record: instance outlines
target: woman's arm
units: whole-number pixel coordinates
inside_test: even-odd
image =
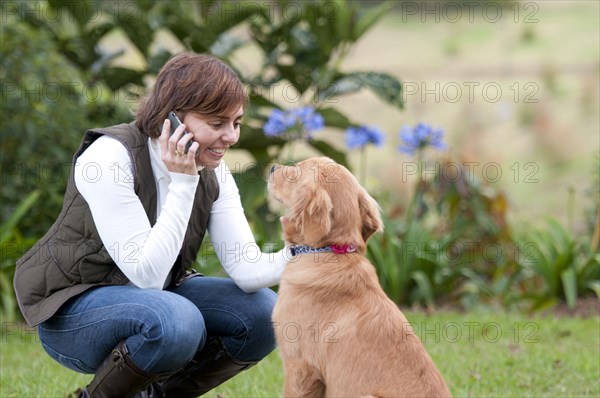
[[[75,179],[76,187],[89,205],[95,224],[104,245],[117,265],[129,280],[139,287],[162,289],[171,268],[181,248],[192,208],[196,187],[200,176],[178,173],[169,173],[171,179],[164,205],[154,226],[152,228],[140,201],[134,191],[131,160],[125,147],[113,137],[104,136],[97,139],[77,160],[75,168]]]
[[[219,197],[213,206],[208,227],[211,242],[224,269],[239,287],[246,292],[252,292],[278,283],[286,263],[291,257],[286,247],[277,253],[262,253],[255,240],[244,213],[237,186],[230,171],[224,162],[214,170],[219,183],[220,189]]]

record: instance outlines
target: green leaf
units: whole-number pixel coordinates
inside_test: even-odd
[[[147,65],[147,72],[152,74],[157,75],[162,67],[168,60],[173,54],[166,50],[160,50],[154,54],[147,57],[146,61]]]
[[[234,148],[235,149],[244,149],[248,150],[252,153],[253,150],[266,150],[267,147],[275,145],[276,146],[283,146],[286,142],[279,138],[266,136],[261,129],[242,124],[241,129],[240,138]]]
[[[113,52],[104,52],[99,59],[95,60],[95,62],[91,65],[90,70],[93,75],[97,75],[101,73],[104,69],[109,67],[110,64],[117,58],[125,54],[125,49],[120,49]]]
[[[434,307],[434,298],[433,291],[430,280],[427,277],[424,272],[419,270],[412,274],[412,278],[416,283],[419,289],[419,296],[423,297],[426,303],[430,307]]]
[[[21,219],[35,203],[38,199],[40,195],[40,190],[34,190],[22,201],[11,215],[7,221],[0,227],[0,244],[4,244],[8,240],[10,239],[11,233],[13,229]]]
[[[135,12],[121,12],[117,17],[118,25],[126,34],[131,41],[144,56],[148,55],[150,47],[154,39],[154,34],[155,30],[149,24],[150,19],[147,11],[148,8],[143,1],[137,0],[136,3]]]
[[[208,20],[211,15],[215,12],[215,9],[214,4],[218,1],[216,0],[202,0],[202,7],[200,7],[201,14],[203,20]]]
[[[389,12],[394,6],[393,2],[387,1],[383,3],[371,8],[365,10],[359,13],[358,20],[353,30],[352,35],[352,40],[356,41],[379,20],[383,16]]]
[[[352,125],[349,119],[343,114],[334,108],[320,108],[316,111],[323,117],[325,126],[335,127],[345,129]]]
[[[109,21],[103,23],[91,25],[87,30],[86,35],[92,43],[96,43],[106,34],[116,27],[114,23]],[[122,49],[117,52],[121,53],[125,51]]]
[[[476,286],[479,291],[489,296],[493,296],[494,293],[489,284],[484,278],[471,269],[465,268],[460,271],[460,274],[466,277],[469,282]]]
[[[402,87],[400,82],[394,77],[386,73],[368,72],[353,72],[345,75],[334,83],[337,87],[337,92],[343,92],[344,89],[348,92],[356,91],[353,83],[362,88],[367,88],[383,100],[390,104],[402,109],[403,108],[402,93]]]
[[[379,242],[377,242],[373,239],[368,242],[367,247],[371,258],[374,263],[382,263],[384,262],[384,258],[382,248]]]
[[[2,302],[1,311],[3,322],[13,322],[16,318],[16,312],[17,304],[15,300],[14,295],[13,287],[11,281],[7,274],[0,273],[0,291],[2,292],[0,296]]]
[[[250,84],[250,88],[251,88],[249,95],[249,99],[250,103],[252,106],[263,107],[267,107],[278,108],[279,110],[279,106],[273,102],[262,95],[257,93],[255,89],[252,87],[254,87],[251,82]]]
[[[247,41],[237,36],[224,32],[219,36],[217,40],[210,48],[211,53],[216,56],[223,59],[229,57],[233,52],[247,43]]]
[[[265,179],[263,175],[264,169],[260,163],[255,162],[238,166],[237,171],[231,172],[239,189],[245,194],[241,196],[243,207],[246,211],[252,212],[262,205],[266,200],[266,192]]]
[[[580,281],[579,286],[583,286],[586,281],[591,281],[600,280],[600,253],[584,253],[585,258],[581,266],[577,267],[578,271],[578,280]]]
[[[327,16],[328,20],[328,26],[331,26],[335,28],[332,33],[332,37],[334,34],[334,44],[337,45],[343,41],[351,41],[351,31],[354,24],[354,16],[357,6],[354,4],[350,4],[346,1],[342,0],[337,0],[333,3],[326,2],[330,9],[326,13],[324,10],[323,14]]]
[[[311,75],[314,69],[309,65],[301,63],[296,63],[292,65],[282,65],[280,64],[276,65],[277,70],[284,79],[288,80],[301,95],[312,85]]]
[[[98,15],[93,12],[96,9],[90,0],[68,1],[52,0],[48,0],[48,5],[55,10],[51,12],[54,15],[60,15],[62,9],[66,9],[77,23],[81,27],[85,26],[92,16],[93,17]]]
[[[269,6],[262,2],[252,2],[251,5],[240,6],[240,3],[226,2],[222,2],[216,14],[205,19],[207,22],[207,26],[210,31],[219,34],[226,31],[243,22],[251,18],[253,19],[258,15],[267,18],[269,12]]]
[[[555,297],[541,296],[534,299],[533,304],[530,309],[532,311],[542,311],[546,309],[548,309],[556,305],[558,301]]]
[[[591,281],[586,283],[586,287],[594,291],[598,299],[600,299],[600,281],[596,281],[598,280],[594,281]]]
[[[400,301],[405,293],[405,289],[408,284],[407,270],[402,263],[398,261],[398,255],[402,253],[402,244],[394,233],[390,227],[385,233],[387,245],[386,246],[386,266],[389,270],[392,289],[395,293],[396,296]]]
[[[573,268],[569,268],[561,274],[561,278],[566,300],[569,308],[574,308],[576,303],[577,297],[577,280],[575,271]]]
[[[330,84],[324,88],[317,91],[317,102],[322,103],[326,103],[334,101],[338,102],[337,97],[346,94],[353,93],[358,91],[362,88],[361,84],[351,79],[340,79]]]
[[[368,247],[372,256],[373,263],[377,270],[378,275],[384,289],[391,299],[396,302],[401,302],[405,284],[405,280],[400,277],[400,263],[397,259],[397,253],[400,249],[400,244],[394,233],[394,229],[387,223],[389,222],[384,216],[384,222],[385,226],[383,234],[374,236],[368,243]]]
[[[546,285],[547,290],[556,294],[556,287],[554,275],[552,269],[551,259],[544,253],[547,248],[546,246],[547,238],[541,237],[525,243],[535,245],[535,249],[527,258],[523,260],[522,264],[534,271],[539,277],[541,277]]]
[[[187,9],[194,4],[190,2],[175,2],[169,1],[160,3],[164,8],[164,18],[162,25],[189,48],[191,37],[193,32],[197,32],[201,40],[204,35],[206,29],[202,26],[199,26],[192,17],[192,13]],[[203,11],[206,8],[202,8]]]
[[[310,28],[309,31],[311,35],[315,39],[319,53],[321,54],[320,58],[326,59],[341,42],[350,40],[350,31],[352,23],[350,7],[346,1],[335,0],[335,1],[305,2],[302,17],[303,22],[306,22]]]
[[[370,260],[374,266],[378,271],[378,278],[384,290],[390,294],[390,290],[388,284],[389,276],[387,270],[388,268],[384,266],[385,262],[382,247],[379,241],[380,240],[372,239],[367,243],[367,254]],[[392,299],[396,299],[393,296]]]
[[[312,139],[307,141],[308,144],[318,150],[322,154],[332,159],[336,162],[348,168],[350,167],[347,161],[345,153],[334,148],[329,144],[324,141]]]
[[[144,72],[121,67],[109,67],[104,69],[99,73],[99,77],[109,86],[111,90],[115,91],[128,85],[129,84],[134,84],[138,86],[144,86],[143,79],[145,74]]]
[[[554,233],[557,238],[557,242],[563,244],[566,242],[570,242],[571,238],[567,231],[565,229],[557,220],[553,219],[548,219],[547,221],[550,227],[550,230]]]

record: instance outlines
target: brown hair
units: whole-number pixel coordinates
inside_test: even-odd
[[[155,84],[152,90],[142,103],[136,114],[136,125],[146,135],[155,138],[159,136],[164,121],[171,110],[175,111],[181,119],[188,111],[205,115],[217,115],[222,116],[231,114],[248,103],[248,97],[243,85],[236,73],[219,59],[205,54],[181,53],[171,58],[163,67],[157,76]]]

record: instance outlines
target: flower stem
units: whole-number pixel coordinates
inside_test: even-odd
[[[360,166],[359,181],[362,186],[366,188],[366,167],[367,161],[366,150],[366,146],[365,146],[361,148],[360,162]]]
[[[406,215],[405,233],[408,234],[410,231],[415,217],[416,207],[417,202],[419,201],[421,196],[422,176],[421,169],[422,171],[422,150],[417,150],[417,180],[414,193],[409,204]]]
[[[293,159],[294,153],[294,147],[295,141],[293,140],[288,142],[288,152],[287,159],[284,160],[287,162],[294,162],[294,157]]]

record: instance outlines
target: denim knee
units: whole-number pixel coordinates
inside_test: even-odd
[[[267,288],[264,288],[252,294],[252,300],[253,304],[247,310],[248,327],[247,329],[245,349],[237,355],[237,359],[249,361],[259,361],[275,349],[276,345],[274,332],[272,322],[272,313],[278,296],[275,292]]]
[[[203,346],[206,340],[206,330],[203,317],[200,311],[192,302],[178,295],[165,292],[165,299],[158,303],[154,302],[147,308],[142,329],[138,335],[128,338],[126,343],[135,363],[146,371],[155,373],[173,371],[183,367],[191,360],[198,349]]]

